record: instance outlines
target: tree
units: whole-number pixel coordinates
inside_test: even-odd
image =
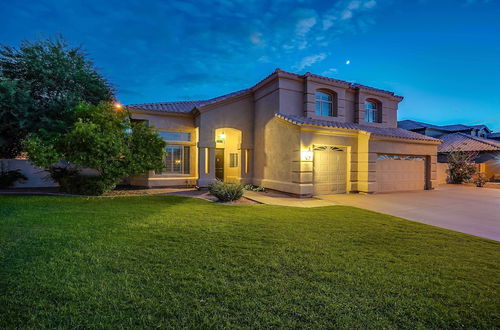
[[[468,152],[457,150],[448,153],[447,159],[448,163],[448,170],[449,182],[453,184],[461,184],[465,182],[470,181],[472,177],[477,171],[474,161],[477,158],[478,154],[474,152]]]
[[[52,135],[71,129],[76,118],[74,111],[78,103],[83,102],[93,105],[97,105],[101,102],[112,102],[114,98],[113,89],[107,81],[97,70],[84,52],[79,47],[73,48],[69,47],[62,38],[31,42],[25,41],[20,45],[19,49],[4,45],[0,46],[0,118],[3,122],[0,126],[0,157],[14,157],[19,153],[22,139],[29,133],[37,133],[42,138],[48,138]]]
[[[112,189],[118,184],[122,177],[144,173],[150,170],[161,170],[163,166],[164,147],[165,143],[156,131],[141,123],[131,123],[126,110],[116,111],[110,103],[102,103],[96,106],[81,103],[75,108],[74,112],[78,119],[71,130],[57,134],[45,139],[36,134],[31,134],[25,144],[30,160],[37,166],[45,168],[51,173],[52,178],[58,182],[64,191],[92,195],[98,195]],[[83,174],[83,169],[94,169],[96,173],[92,175]]]
[[[22,140],[26,135],[32,125],[30,124],[34,109],[30,93],[25,84],[18,81],[0,78],[0,158],[12,158],[19,154],[22,150]]]

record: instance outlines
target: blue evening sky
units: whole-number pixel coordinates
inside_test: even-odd
[[[21,40],[61,34],[73,45],[82,45],[102,72],[116,87],[120,101],[124,104],[208,98],[251,86],[277,68],[300,73],[311,72],[393,91],[406,97],[400,105],[399,119],[414,119],[440,124],[460,123],[475,124],[484,123],[500,131],[500,0],[389,0],[291,1],[213,0],[179,1],[121,0],[117,1],[35,0],[0,0],[0,43],[18,45]]]

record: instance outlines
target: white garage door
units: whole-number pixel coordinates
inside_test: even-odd
[[[425,184],[426,180],[425,173],[425,157],[415,156],[393,155],[379,155],[376,164],[378,192],[387,192],[402,191],[421,190],[425,189]]]
[[[347,163],[346,150],[342,148],[327,146],[314,147],[314,194],[317,195],[342,193],[346,193]]]

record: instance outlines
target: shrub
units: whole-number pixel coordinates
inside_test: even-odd
[[[8,188],[12,186],[17,182],[20,182],[28,180],[27,179],[21,172],[20,170],[10,170],[8,171],[4,170],[3,163],[0,169],[0,188]]]
[[[476,167],[474,163],[475,158],[477,157],[477,153],[469,152],[457,151],[453,151],[448,154],[448,168],[447,172],[449,177],[449,183],[456,184],[461,184],[470,181],[472,177],[476,172]]]
[[[487,180],[486,175],[483,173],[478,173],[476,177],[473,179],[473,183],[478,187],[482,187],[486,184]]]
[[[218,180],[213,183],[209,185],[209,192],[216,197],[219,201],[224,202],[234,201],[240,199],[243,195],[244,185],[237,183],[229,183]]]
[[[81,174],[80,170],[71,166],[62,167],[64,166],[52,166],[49,170],[52,179],[58,183],[61,191],[72,194],[89,195],[95,196],[104,194],[106,192],[114,189],[121,179],[118,178],[106,177],[102,175],[93,175],[95,176]]]
[[[257,186],[249,184],[248,184],[244,186],[244,189],[250,191],[260,192],[264,192],[265,190],[265,188],[261,186]]]

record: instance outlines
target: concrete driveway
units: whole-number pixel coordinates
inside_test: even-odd
[[[353,206],[400,217],[423,223],[495,240],[500,241],[500,189],[482,188],[452,185],[443,185],[432,191],[404,192],[399,193],[367,195],[353,194],[325,195],[315,197],[339,204]]]

